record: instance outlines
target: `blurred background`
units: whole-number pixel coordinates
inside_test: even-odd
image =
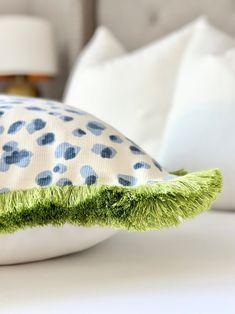
[[[54,57],[57,58],[57,63],[58,67],[54,73],[45,73],[47,77],[42,78],[36,77],[39,73],[32,73],[36,74],[34,78],[42,91],[41,96],[58,99],[62,99],[66,81],[79,53],[92,36],[95,30],[99,25],[103,25],[110,29],[126,48],[131,51],[163,36],[202,15],[207,15],[213,23],[232,34],[235,34],[235,4],[233,0],[197,0],[199,1],[188,0],[85,0],[0,0],[0,11],[1,19],[5,15],[25,15],[37,18],[42,18],[49,23],[53,33],[52,39],[55,45]],[[0,64],[0,74],[2,73],[1,83],[2,89],[7,85],[5,73]],[[16,30],[11,30],[15,33],[14,42],[18,36],[22,36],[27,41],[26,34],[17,34]],[[20,56],[15,52],[15,59],[20,62]],[[3,32],[8,32],[7,26],[3,26]],[[27,51],[27,57],[34,52]],[[12,75],[15,69],[9,69]],[[4,56],[0,55],[1,63]],[[44,53],[44,58],[41,62],[46,62]],[[36,33],[34,40],[37,41]],[[53,79],[51,80],[50,74],[52,74]],[[12,51],[16,48],[12,46]],[[17,30],[17,22],[15,27]],[[32,28],[31,32],[35,32]]]
[[[224,187],[220,198],[209,212],[179,227],[159,232],[133,233],[121,232],[116,236],[92,249],[76,255],[34,264],[0,268],[0,313],[114,313],[174,313],[235,314],[235,250],[234,246],[235,226],[234,214],[235,172],[234,160],[235,146],[235,0],[0,0],[0,93],[48,98],[60,101],[87,111],[109,123],[142,147],[168,170],[172,171],[184,168],[189,171],[195,171],[219,167],[224,175]]]

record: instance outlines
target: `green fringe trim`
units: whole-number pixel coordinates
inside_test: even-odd
[[[152,185],[146,185],[135,187],[105,186],[72,186],[60,187],[54,186],[46,188],[34,188],[27,190],[21,190],[0,194],[0,233],[11,233],[24,228],[49,225],[59,226],[68,223],[75,225],[88,227],[96,225],[104,227],[109,227],[126,229],[136,231],[154,230],[177,225],[186,219],[191,218],[208,209],[221,190],[222,182],[222,176],[218,169],[188,174],[184,176],[178,177],[170,181],[160,181]]]

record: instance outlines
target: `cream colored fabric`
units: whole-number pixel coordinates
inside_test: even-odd
[[[54,185],[62,186],[69,185],[79,186],[85,184],[132,186],[147,184],[153,181],[170,179],[168,175],[157,162],[147,155],[135,144],[110,126],[91,115],[72,107],[62,105],[61,103],[30,98],[10,97],[2,95],[0,99],[0,114],[1,118],[0,131],[1,146],[0,151],[0,193],[15,190],[29,189],[35,187],[44,187]]]

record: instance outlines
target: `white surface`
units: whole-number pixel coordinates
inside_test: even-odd
[[[155,41],[150,45],[129,54],[110,60],[110,57],[105,63],[103,58],[101,63],[81,69],[74,70],[74,75],[70,81],[70,85],[67,89],[67,94],[64,103],[78,107],[93,114],[113,126],[126,136],[142,147],[156,159],[162,134],[169,108],[171,104],[175,81],[179,65],[184,51],[188,41],[195,28],[202,23],[204,23],[204,19],[199,19],[194,23],[190,24],[159,41]],[[97,40],[107,40],[107,36],[100,39],[97,36]],[[94,49],[98,59],[100,59],[97,49]],[[88,54],[89,48],[83,55],[83,59]],[[92,63],[95,57],[93,54]],[[82,64],[82,57],[79,63]],[[111,41],[114,42],[115,38]]]
[[[174,229],[165,230],[161,232],[133,233],[121,233],[109,240],[91,249],[78,254],[43,262],[14,266],[0,267],[0,304],[1,314],[52,314],[69,313],[73,314],[114,313],[136,314],[143,313],[154,314],[158,313],[165,314],[235,314],[235,246],[234,242],[235,232],[235,216],[231,213],[217,213],[213,212],[204,214]]]
[[[214,206],[221,209],[234,209],[235,205],[234,198],[235,185],[234,178],[235,167],[234,166],[235,144],[234,138],[235,130],[234,122],[235,116],[235,40],[232,38],[205,24],[199,27],[193,36],[186,51],[180,72],[172,111],[169,118],[163,143],[162,149],[159,156],[159,161],[165,168],[171,170],[183,168],[192,171],[217,167],[222,170],[224,178],[224,185],[222,194]]]
[[[22,75],[28,74],[35,75],[43,75],[54,76],[57,71],[57,63],[56,57],[57,57],[53,32],[51,25],[47,20],[36,17],[33,17],[21,15],[8,15],[0,17],[0,40],[1,44],[0,57],[0,75],[13,75],[17,74]]]

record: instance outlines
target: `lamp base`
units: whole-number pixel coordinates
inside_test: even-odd
[[[16,76],[11,84],[10,83],[4,91],[4,93],[12,95],[25,96],[35,97],[39,97],[40,95],[40,93],[37,87],[30,83],[25,76]]]

